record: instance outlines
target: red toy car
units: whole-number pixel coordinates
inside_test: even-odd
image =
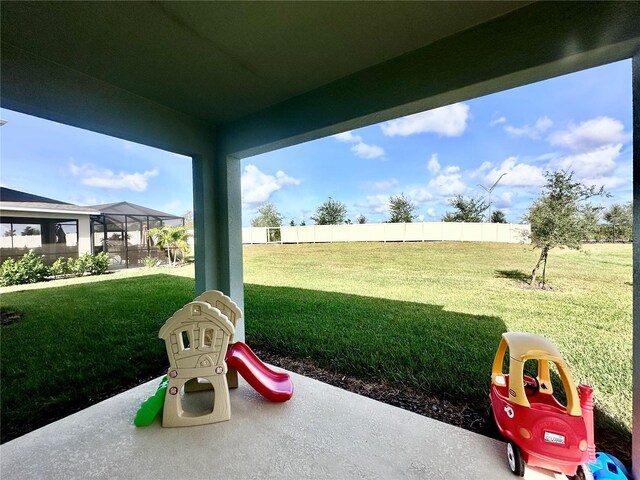
[[[525,464],[553,470],[573,477],[581,466],[586,476],[590,473],[587,463],[595,461],[592,388],[586,385],[580,385],[578,393],[566,364],[557,348],[545,338],[534,334],[509,332],[504,333],[493,363],[491,381],[490,399],[495,420],[501,434],[508,440],[507,455],[510,468],[515,475],[524,476]],[[566,395],[566,407],[554,397],[550,368],[552,362],[556,367]],[[524,363],[529,360],[537,360],[537,378],[524,373]],[[504,356],[509,349],[509,373],[503,373]]]

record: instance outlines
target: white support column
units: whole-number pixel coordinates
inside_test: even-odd
[[[633,360],[632,364],[633,372],[633,384],[632,391],[633,395],[632,418],[632,470],[634,478],[640,479],[640,52],[637,52],[633,58],[632,67],[633,109]]]
[[[91,237],[90,220],[88,216],[83,216],[78,219],[78,230],[77,234],[78,250],[78,254],[81,255],[85,253],[93,254],[91,247],[92,243],[91,241]]]

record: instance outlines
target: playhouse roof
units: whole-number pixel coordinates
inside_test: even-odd
[[[233,325],[226,316],[218,309],[203,301],[195,301],[186,305],[182,308],[174,313],[165,323],[159,331],[159,337],[166,340],[172,332],[181,326],[196,323],[210,322],[215,324],[224,330],[229,336],[233,335],[235,330]],[[192,307],[200,307],[200,314],[196,316],[193,313]]]

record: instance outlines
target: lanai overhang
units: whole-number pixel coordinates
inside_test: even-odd
[[[197,292],[217,287],[243,303],[240,177],[241,158],[401,116],[627,58],[634,57],[634,166],[640,165],[640,2],[429,2],[375,2],[369,3],[301,2],[295,3],[231,2],[1,2],[1,103],[3,107],[186,155],[193,159],[196,278]],[[634,419],[640,419],[640,244],[634,242]],[[634,239],[640,227],[640,168],[634,168]],[[634,421],[634,473],[640,477],[640,421]],[[241,325],[237,337],[244,336]]]

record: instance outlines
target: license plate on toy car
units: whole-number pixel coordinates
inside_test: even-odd
[[[546,442],[563,445],[565,444],[565,436],[548,432],[544,432],[544,441]]]

